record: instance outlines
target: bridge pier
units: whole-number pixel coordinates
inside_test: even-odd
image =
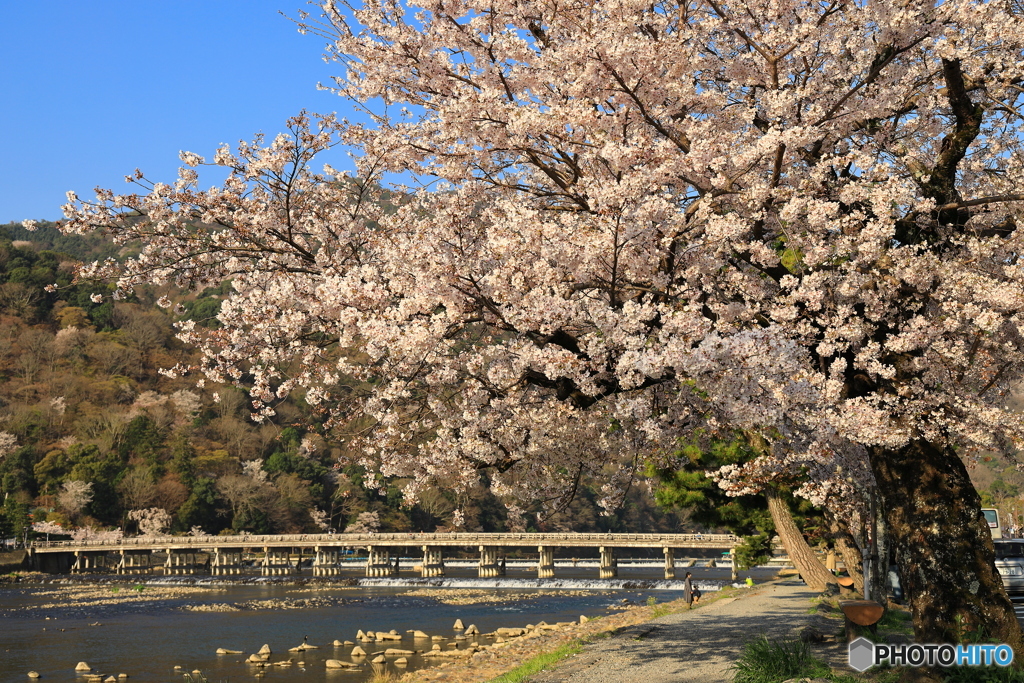
[[[337,547],[324,548],[316,545],[313,566],[313,576],[334,576],[340,574],[339,561],[340,553]]]
[[[366,577],[389,577],[398,575],[398,558],[395,558],[394,564],[391,561],[389,550],[381,550],[372,546],[368,546],[368,558],[366,568]]]
[[[197,559],[197,553],[193,550],[188,549],[175,551],[176,549],[169,548],[167,551],[167,557],[163,569],[165,575],[189,575],[197,573],[198,564]]]
[[[675,572],[674,549],[666,546],[663,550],[665,558],[664,576],[667,580],[676,578]]]
[[[445,569],[443,559],[443,553],[442,549],[429,546],[422,546],[422,550],[424,554],[421,569],[421,577],[440,577],[445,575]]]
[[[599,577],[603,579],[608,578],[613,578],[617,577],[617,561],[614,557],[613,552],[613,548],[601,546],[600,549],[600,560]]]
[[[537,568],[538,574],[538,578],[554,578],[554,569],[553,548],[544,546],[538,546],[539,558]]]
[[[74,552],[75,560],[71,568],[71,573],[79,573],[90,570],[103,569],[107,569],[106,556],[106,551],[81,551],[77,550]]]
[[[211,574],[217,576],[236,575],[241,573],[241,565],[243,553],[241,549],[228,549],[214,548],[210,564]]]
[[[296,563],[295,572],[294,572],[290,562],[290,549],[264,547],[264,558],[261,571],[262,576],[270,576],[287,575],[293,573],[297,573],[298,569],[298,562]]]
[[[121,549],[119,561],[116,570],[116,574],[127,574],[150,573],[152,568],[152,551],[148,550],[141,550],[143,551]]]
[[[479,550],[481,554],[478,566],[478,576],[482,578],[492,578],[505,575],[505,569],[504,562],[499,560],[499,548],[491,546],[479,546]]]

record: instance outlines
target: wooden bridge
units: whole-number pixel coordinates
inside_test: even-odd
[[[354,565],[347,558],[366,550],[364,569],[366,577],[396,576],[399,568],[398,554],[422,553],[422,562],[416,567],[424,577],[445,576],[444,554],[472,549],[479,553],[477,571],[479,577],[495,577],[505,575],[505,553],[511,548],[535,561],[538,578],[554,577],[554,551],[567,548],[594,549],[600,557],[599,576],[606,579],[617,576],[616,550],[631,548],[661,548],[664,555],[666,578],[674,578],[676,551],[716,549],[731,551],[741,540],[730,534],[482,533],[375,533],[371,534],[318,534],[142,537],[100,541],[66,541],[34,542],[29,550],[34,569],[53,573],[97,571],[113,571],[122,575],[139,573],[237,575],[252,568],[265,576],[300,574],[302,562],[311,560],[313,576],[340,576],[343,567]]]

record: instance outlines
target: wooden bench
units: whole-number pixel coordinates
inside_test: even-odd
[[[851,642],[857,637],[854,625],[867,627],[873,636],[877,636],[876,626],[884,614],[884,607],[876,601],[868,600],[840,600],[839,605],[845,615],[845,621],[847,641]]]

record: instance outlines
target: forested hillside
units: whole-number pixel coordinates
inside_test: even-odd
[[[257,424],[250,420],[248,397],[237,389],[159,373],[161,369],[192,361],[191,352],[174,338],[173,322],[184,318],[214,328],[224,288],[184,297],[172,291],[139,289],[130,300],[114,301],[104,288],[70,284],[75,261],[124,256],[99,237],[64,236],[48,223],[29,233],[19,224],[0,225],[0,499],[0,538],[23,535],[31,524],[49,522],[82,534],[105,530],[186,532],[198,527],[207,533],[276,532],[359,529],[429,531],[453,525],[453,511],[461,510],[465,529],[495,531],[504,529],[504,510],[483,485],[464,494],[429,489],[414,508],[401,507],[400,481],[387,481],[383,491],[364,489],[361,468],[348,463],[351,455],[323,433],[319,418],[296,396],[276,406],[276,422]],[[575,499],[560,511],[530,518],[534,530],[681,530],[679,517],[655,508],[646,490],[635,485],[616,516],[600,516],[596,492],[583,483]],[[153,303],[165,295],[181,306],[163,310]],[[43,289],[56,282],[56,292]]]

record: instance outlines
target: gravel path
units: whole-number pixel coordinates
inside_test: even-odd
[[[704,683],[726,683],[733,678],[732,666],[739,656],[744,643],[763,633],[772,638],[796,638],[802,628],[815,620],[808,613],[809,599],[817,595],[800,582],[787,581],[769,584],[739,599],[725,598],[693,610],[669,615],[625,629],[613,637],[592,642],[579,654],[548,670],[531,677],[531,683],[622,683],[630,680],[645,683],[677,683],[681,681]]]

